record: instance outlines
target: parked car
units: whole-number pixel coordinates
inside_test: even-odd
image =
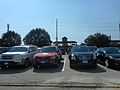
[[[89,47],[87,46],[75,46],[73,47],[72,47],[71,51],[68,56],[69,57],[70,65],[71,68],[78,67],[85,68],[83,67],[87,68],[89,67],[96,68],[97,66],[97,62],[94,58],[93,60],[93,52],[89,50]]]
[[[116,47],[107,47],[103,48],[100,48],[96,50],[94,58],[95,57],[98,61],[98,63],[105,65],[107,67],[120,67],[120,49]]]
[[[56,46],[44,46],[46,47],[42,47],[39,53],[35,54],[34,56],[33,67],[36,68],[39,66],[44,65],[55,65],[53,66],[58,67],[59,62],[61,61],[62,55],[59,48]]]
[[[40,51],[41,49],[39,46],[38,50]]]
[[[15,46],[11,48],[10,49],[9,51],[0,55],[0,66],[1,68],[5,68],[6,66],[10,66],[21,65],[25,67],[28,67],[30,63],[31,64],[33,62],[32,59],[33,59],[33,55],[37,53],[38,49],[37,51],[37,46],[31,45],[22,45],[20,46]]]
[[[10,47],[0,47],[0,54],[4,53],[9,51]]]
[[[93,52],[95,52],[97,49],[97,47],[95,46],[88,46],[89,50]]]

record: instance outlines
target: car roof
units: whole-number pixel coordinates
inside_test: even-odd
[[[42,48],[54,47],[58,48],[56,47],[58,46],[43,46]]]
[[[75,45],[77,46],[73,46],[73,48],[76,47],[89,47],[85,45]]]
[[[13,46],[16,47],[32,47],[30,46],[38,47],[34,45],[20,45],[18,46]]]
[[[1,48],[11,48],[9,47],[0,47]]]
[[[104,47],[101,49],[106,49],[109,48],[107,49],[112,48],[120,48],[118,47]]]

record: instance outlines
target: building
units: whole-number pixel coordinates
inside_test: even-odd
[[[63,41],[56,41],[52,43],[55,45],[56,45],[61,49],[62,53],[63,54],[68,53],[70,50],[72,46],[77,45],[77,42],[75,41],[70,41],[66,40],[69,39],[67,37],[63,37],[62,40]]]
[[[111,40],[111,46],[115,46],[120,47],[120,40]]]

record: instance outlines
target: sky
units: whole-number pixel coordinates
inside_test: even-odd
[[[62,37],[66,36],[69,40],[73,40],[78,42],[79,43],[84,42],[85,39],[90,35],[92,35],[96,33],[102,33],[112,37],[110,38],[114,40],[119,40],[119,33],[120,13],[120,0],[0,0],[0,37],[2,37],[3,36],[1,35],[7,31],[6,29],[7,23],[10,24],[10,30],[14,31],[19,34],[20,34],[22,38],[33,29],[41,27],[40,28],[44,29],[48,32],[50,36],[52,41],[55,41],[56,35],[55,36],[56,24],[56,17],[58,20],[58,38],[60,41]]]

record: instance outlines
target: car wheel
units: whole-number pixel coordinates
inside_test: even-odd
[[[33,65],[34,68],[38,68],[38,66],[37,65]]]
[[[34,68],[38,68],[38,66],[37,61],[33,61],[33,66]]]
[[[70,68],[74,68],[74,67],[71,61],[70,62]]]
[[[105,67],[109,68],[107,67],[111,66],[109,64],[109,60],[107,58],[105,61]]]
[[[97,64],[96,63],[93,67],[93,68],[97,68]]]
[[[53,65],[56,67],[54,68],[58,68],[58,64]]]
[[[5,66],[1,66],[1,69],[5,69],[7,67]]]
[[[23,66],[25,68],[27,68],[29,65],[29,61],[27,60],[25,60],[25,62]]]

